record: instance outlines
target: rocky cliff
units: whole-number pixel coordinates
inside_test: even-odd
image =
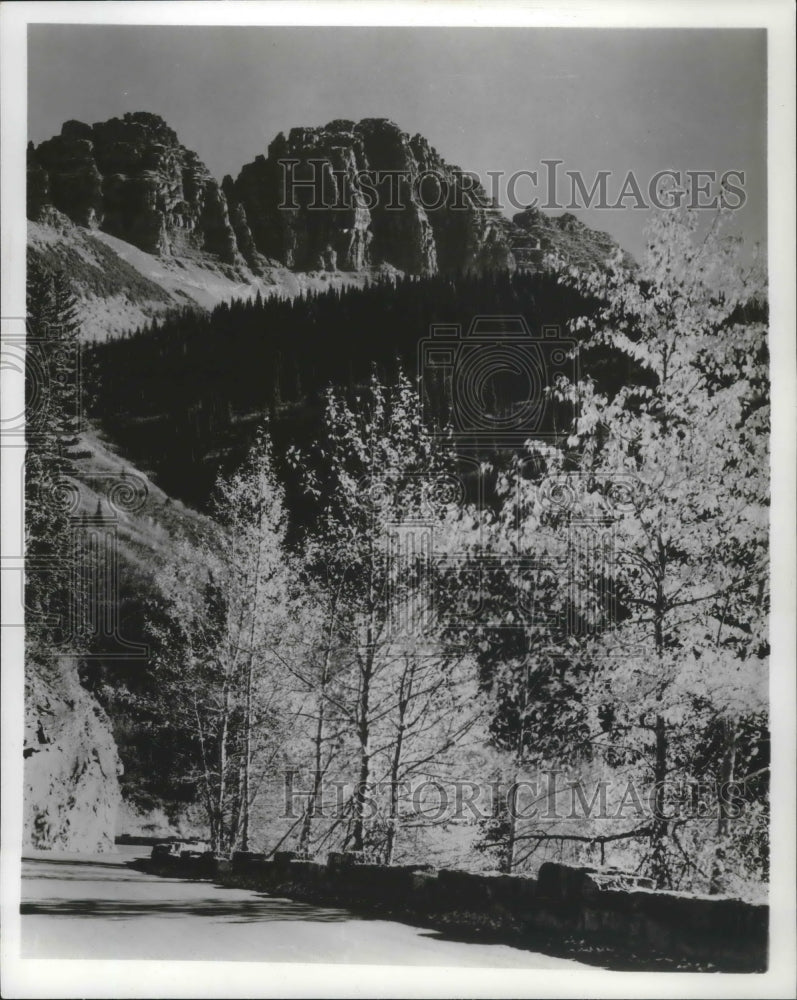
[[[208,309],[226,300],[276,294],[292,297],[305,291],[366,284],[374,274],[479,273],[538,267],[547,252],[556,251],[577,266],[601,266],[618,246],[608,234],[591,230],[570,214],[554,218],[532,208],[509,220],[492,203],[474,177],[445,161],[422,135],[410,136],[388,119],[335,120],[320,128],[296,128],[273,139],[266,152],[218,184],[195,154],[182,145],[174,131],[156,114],[137,112],[92,125],[67,120],[59,135],[28,149],[27,193],[29,253],[66,272],[80,303],[80,317],[85,339],[101,339],[131,330],[175,306]]]
[[[149,254],[165,257],[208,256],[240,269],[244,263],[256,276],[267,274],[270,268],[284,266],[294,271],[363,272],[382,265],[412,274],[514,268],[511,246],[512,226],[458,167],[448,165],[421,135],[411,137],[388,119],[336,120],[321,128],[295,128],[274,138],[265,155],[244,166],[236,180],[225,176],[221,188],[195,154],[181,145],[174,131],[157,115],[138,111],[91,126],[75,120],[64,123],[61,134],[28,149],[28,218],[40,223],[54,208],[79,226],[113,236]]]
[[[606,232],[591,229],[569,212],[555,217],[548,215],[536,208],[529,208],[513,216],[513,250],[519,266],[529,265],[533,266],[547,254],[554,254],[564,257],[573,267],[586,268],[603,267],[619,248],[617,242]],[[631,256],[624,252],[624,258],[627,264],[634,265]]]
[[[75,659],[63,655],[48,663],[29,661],[26,669],[24,768],[24,846],[36,849],[58,849],[84,853],[113,850],[118,811],[121,803],[119,776],[122,769],[108,718],[100,706],[80,684]]]
[[[64,123],[60,135],[28,149],[28,217],[37,220],[45,206],[51,205],[79,225],[109,233],[150,254],[180,256],[203,250],[232,265],[239,259],[235,235],[229,219],[226,201],[217,183],[195,154],[180,144],[173,130],[158,116],[140,111],[91,126],[75,120]]]
[[[267,154],[244,166],[236,180],[226,176],[223,184],[240,249],[253,269],[260,267],[259,256],[276,259],[297,270],[356,270],[386,264],[408,273],[431,274],[441,271],[511,269],[515,266],[511,248],[511,225],[489,201],[483,190],[455,166],[448,165],[421,135],[411,137],[388,119],[366,119],[358,122],[337,119],[320,128],[293,128],[286,138],[281,132],[268,147]]]
[[[227,277],[251,286],[259,277],[273,283],[275,268],[294,272],[365,273],[384,267],[412,274],[481,272],[537,265],[547,251],[557,251],[579,266],[602,265],[618,246],[609,234],[593,231],[569,214],[554,218],[532,208],[508,220],[490,200],[476,179],[444,160],[422,135],[410,136],[389,119],[335,120],[322,127],[292,128],[287,136],[280,132],[263,154],[244,166],[235,179],[227,175],[220,186],[194,152],[181,145],[175,132],[156,114],[137,112],[92,125],[72,120],[63,125],[60,135],[28,149],[28,218],[35,222],[45,221],[56,210],[81,227],[113,237],[157,258],[194,261],[229,268]]]

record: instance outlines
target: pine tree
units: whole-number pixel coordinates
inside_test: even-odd
[[[76,301],[63,274],[48,271],[31,256],[28,262],[27,291],[27,328],[25,510],[26,555],[29,568],[26,578],[27,635],[30,643],[41,647],[46,656],[54,644],[79,647],[83,641],[72,577],[78,542],[73,516],[77,495],[70,449],[76,444],[80,423],[81,394],[79,355],[79,325],[76,319]]]

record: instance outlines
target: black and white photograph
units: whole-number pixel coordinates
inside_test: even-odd
[[[783,3],[611,4],[319,3],[3,4],[3,550],[3,996],[795,996],[794,320],[794,8]]]

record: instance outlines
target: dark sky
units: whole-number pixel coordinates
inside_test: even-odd
[[[766,241],[766,46],[764,30],[728,30],[500,28],[146,27],[79,25],[32,25],[29,29],[29,133],[35,143],[52,136],[69,117],[92,123],[138,109],[159,113],[220,180],[262,152],[276,133],[301,125],[321,125],[334,118],[389,117],[409,133],[423,133],[446,160],[487,178],[487,171],[538,170],[541,181],[534,192],[527,178],[517,185],[518,197],[543,196],[541,159],[562,159],[562,170],[581,170],[589,188],[598,170],[610,170],[610,200],[615,201],[628,170],[634,170],[643,188],[657,170],[745,170],[747,203],[735,220],[749,242]],[[640,253],[645,212],[633,209],[593,209],[578,214],[587,224],[609,231],[634,253]]]

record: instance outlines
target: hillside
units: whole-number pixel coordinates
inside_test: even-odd
[[[81,447],[74,461],[70,513],[75,532],[98,547],[85,547],[83,568],[91,579],[106,580],[104,566],[117,566],[110,593],[89,589],[87,593],[97,630],[92,641],[92,655],[80,661],[66,654],[46,661],[30,658],[26,675],[25,759],[25,839],[28,846],[82,851],[113,850],[113,837],[121,832],[162,835],[179,830],[191,833],[188,814],[194,791],[171,783],[170,765],[179,748],[167,746],[154,737],[141,697],[157,683],[144,632],[149,603],[158,597],[157,575],[161,568],[177,558],[176,546],[181,538],[206,537],[215,530],[212,521],[166,495],[147,475],[127,462],[92,428],[81,436]],[[110,607],[100,603],[110,597]]]
[[[171,494],[201,508],[219,467],[240,461],[257,424],[267,415],[278,455],[293,445],[308,449],[317,435],[323,393],[329,384],[353,388],[366,382],[373,367],[393,378],[398,361],[408,374],[425,376],[429,410],[445,420],[459,383],[452,369],[453,388],[435,393],[434,371],[424,371],[419,353],[433,323],[458,325],[464,338],[474,316],[524,316],[533,337],[539,339],[544,325],[566,330],[568,321],[584,313],[591,303],[558,283],[554,275],[522,271],[495,276],[405,278],[355,289],[289,301],[272,300],[219,306],[209,315],[176,315],[133,336],[99,345],[87,354],[91,365],[101,372],[93,415],[133,460],[151,462],[159,484]],[[591,351],[590,370],[600,384],[609,388],[638,376],[625,359]],[[530,383],[508,373],[499,386],[506,407],[527,397]],[[492,354],[489,342],[480,348],[486,363]],[[550,430],[554,413],[549,406],[544,429]],[[298,510],[305,501],[291,493],[291,502]],[[486,458],[491,451],[490,443],[482,441]],[[292,472],[284,470],[289,491]]]
[[[293,298],[306,292],[331,288],[362,287],[372,275],[368,273],[295,273],[286,268],[273,267],[257,277],[244,265],[228,266],[210,256],[198,254],[188,257],[162,256],[148,253],[100,229],[88,229],[74,223],[65,215],[50,207],[41,213],[36,221],[28,221],[28,253],[47,267],[65,271],[78,301],[82,339],[89,342],[100,341],[127,333],[172,310],[187,307],[206,312],[223,302],[273,296]]]

